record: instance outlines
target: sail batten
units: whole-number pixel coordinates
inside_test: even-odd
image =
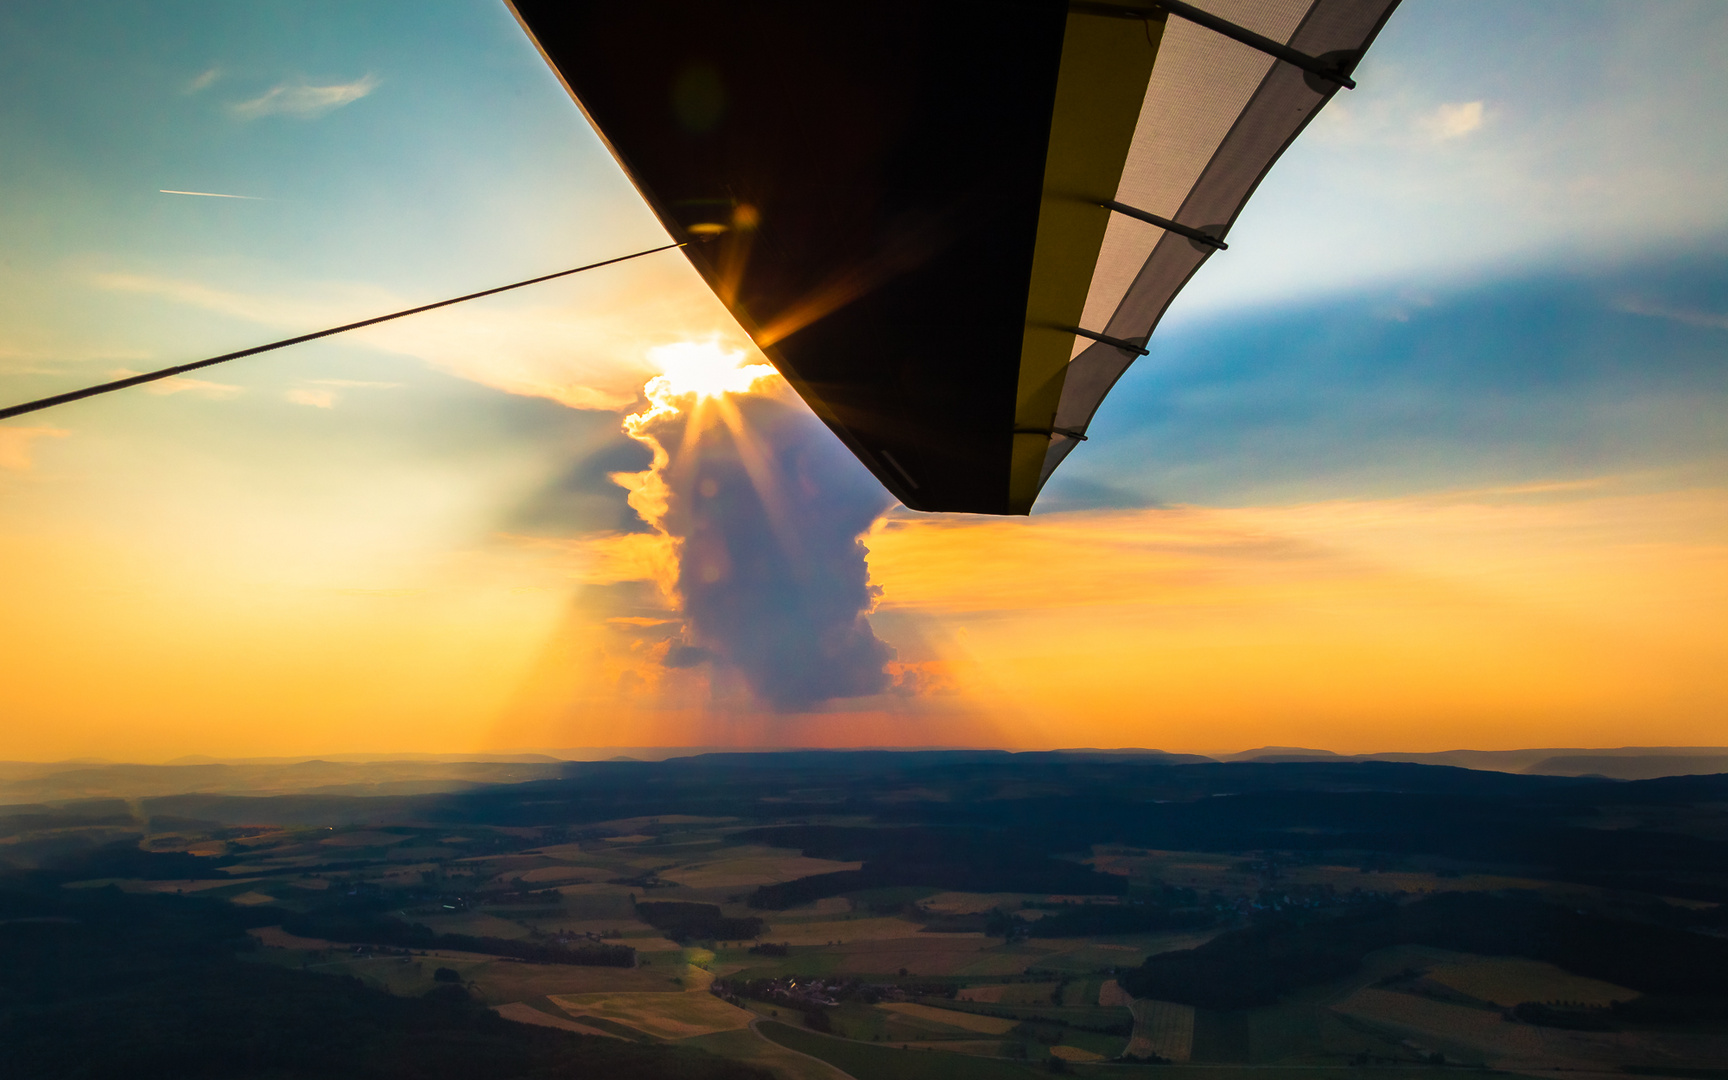
[[[881,0],[870,5],[824,6],[778,0],[665,0],[649,7],[582,0],[514,0],[517,16],[674,239],[710,238],[684,249],[698,271],[804,399],[893,494],[913,510],[1024,514],[1140,349],[1175,295],[1221,241],[1265,171],[1340,84],[1148,3],[1141,11],[1092,3]],[[1207,0],[1206,14],[1348,73],[1397,0]],[[1112,211],[1112,202],[1141,210],[1140,217]]]

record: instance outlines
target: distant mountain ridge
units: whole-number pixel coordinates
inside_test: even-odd
[[[1535,748],[1512,750],[1458,750],[1411,753],[1392,752],[1346,755],[1318,749],[1270,746],[1218,757],[1222,760],[1270,763],[1317,761],[1354,762],[1378,761],[1451,766],[1475,770],[1561,776],[1600,776],[1612,779],[1633,780],[1654,779],[1667,776],[1704,775],[1728,772],[1728,747]]]
[[[1132,762],[1151,765],[1319,763],[1397,763],[1447,766],[1477,771],[1563,777],[1593,776],[1625,781],[1728,773],[1728,747],[1544,748],[1343,755],[1320,749],[1271,746],[1212,756],[1138,748],[1079,748],[1017,751],[981,748],[742,749],[703,747],[673,748],[603,748],[451,754],[335,754],[310,757],[219,759],[192,754],[161,765],[83,760],[56,762],[0,762],[0,806],[101,798],[133,799],[191,794],[400,796],[459,792],[484,786],[560,779],[585,762],[727,762],[743,768],[776,767],[789,763],[899,758],[909,762]]]
[[[1546,759],[1523,771],[1533,774],[1579,776],[1605,776],[1618,779],[1636,780],[1685,775],[1708,775],[1728,772],[1728,753],[1713,754],[1564,755]]]

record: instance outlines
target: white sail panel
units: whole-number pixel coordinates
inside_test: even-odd
[[[1339,86],[1189,20],[1169,17],[1116,201],[1222,238],[1271,165]],[[1118,213],[1110,223],[1088,293],[1083,327],[1126,342],[1145,342],[1181,287],[1213,252],[1214,248]],[[1346,69],[1368,46],[1397,0],[1208,0],[1205,11],[1312,57],[1347,56]],[[1080,440],[1102,400],[1136,356],[1113,345],[1078,337],[1064,382],[1039,486]]]

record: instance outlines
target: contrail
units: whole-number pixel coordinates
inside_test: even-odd
[[[235,199],[254,201],[270,201],[259,197],[227,194],[165,189],[159,189],[159,193],[182,195],[211,197]]]

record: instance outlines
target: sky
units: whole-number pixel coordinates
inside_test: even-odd
[[[1099,746],[1215,752],[1278,744],[1351,752],[1540,746],[1717,745],[1728,736],[1728,186],[1727,9],[1718,4],[1406,0],[1343,93],[1275,167],[1216,256],[1187,289],[1027,519],[915,514],[897,506],[781,381],[675,252],[0,423],[0,760],[109,759],[644,746]],[[658,245],[665,236],[502,3],[54,3],[19,0],[0,8],[0,393],[7,404]]]

